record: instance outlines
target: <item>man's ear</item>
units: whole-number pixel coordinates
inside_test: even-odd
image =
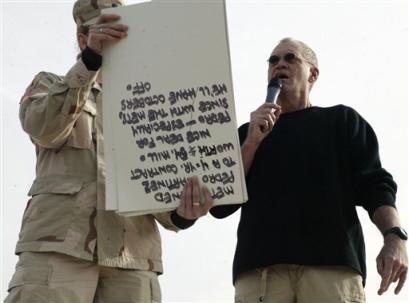
[[[77,32],[77,41],[80,49],[83,50],[87,45],[87,35],[83,34],[84,33]]]
[[[312,81],[310,82],[314,82],[318,79],[319,73],[319,69],[317,67],[311,66],[310,71],[310,79],[312,79]]]

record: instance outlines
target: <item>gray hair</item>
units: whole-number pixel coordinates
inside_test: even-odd
[[[302,54],[302,55],[307,62],[318,68],[318,60],[315,52],[305,43],[301,41],[288,37],[286,38],[284,38],[279,41],[278,45],[283,43],[290,42],[299,44],[301,46]]]

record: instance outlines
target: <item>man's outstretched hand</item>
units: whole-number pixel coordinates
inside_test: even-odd
[[[213,205],[213,200],[210,191],[205,186],[201,187],[199,181],[197,177],[193,177],[188,179],[181,196],[181,202],[179,206],[176,211],[178,215],[186,219],[194,220],[207,214],[209,210]]]
[[[407,277],[408,267],[408,260],[406,246],[406,241],[403,240],[392,234],[385,236],[384,245],[379,254],[376,260],[377,264],[377,270],[380,275],[382,279],[378,294],[381,295],[388,290],[389,286],[393,283],[397,282],[398,283],[395,289],[395,294],[398,294],[404,285]]]

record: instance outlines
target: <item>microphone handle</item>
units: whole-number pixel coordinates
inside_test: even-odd
[[[266,102],[269,103],[276,103],[277,98],[280,92],[281,88],[272,86],[271,86],[267,88],[267,93]]]

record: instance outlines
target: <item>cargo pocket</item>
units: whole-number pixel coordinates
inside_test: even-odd
[[[161,299],[161,291],[159,282],[157,277],[150,279],[151,287],[151,302],[155,303],[159,303],[162,302]]]
[[[363,291],[362,292],[361,294],[353,295],[349,295],[347,294],[344,298],[342,302],[345,303],[364,303],[366,302],[365,297],[365,295]]]
[[[348,268],[346,271],[351,271],[352,277],[344,280],[343,303],[365,303],[366,301],[365,297],[365,293],[362,282],[362,277],[354,271]]]
[[[77,177],[74,177],[62,175],[51,175],[49,176],[39,177],[35,179],[28,193],[29,196],[35,196],[41,194],[55,194],[74,195],[80,191],[84,183],[84,181]]]
[[[362,282],[362,278],[360,274],[350,268],[344,268],[343,273],[342,280],[340,276],[340,281],[342,281],[342,290],[340,294],[342,298],[341,302],[346,303],[365,303],[365,291]]]
[[[17,267],[15,272],[9,284],[8,290],[9,294],[6,298],[4,302],[7,303],[25,302],[36,303],[45,303],[49,301],[49,295],[48,284],[50,269],[47,267]]]
[[[78,178],[65,176],[45,176],[35,180],[29,192],[32,197],[30,204],[23,217],[23,220],[19,243],[39,241],[54,242],[63,242],[67,232],[72,222],[77,198],[76,194],[80,192],[84,182]]]
[[[88,100],[84,106],[80,115],[76,121],[73,128],[71,133],[64,147],[68,147],[82,149],[90,149],[92,145],[93,135],[93,128],[94,118],[96,114],[95,104],[91,101]]]
[[[137,270],[129,269],[114,269],[108,268],[101,271],[94,301],[97,302],[127,302],[131,303],[154,302],[152,299],[150,283],[151,278],[144,273]]]

